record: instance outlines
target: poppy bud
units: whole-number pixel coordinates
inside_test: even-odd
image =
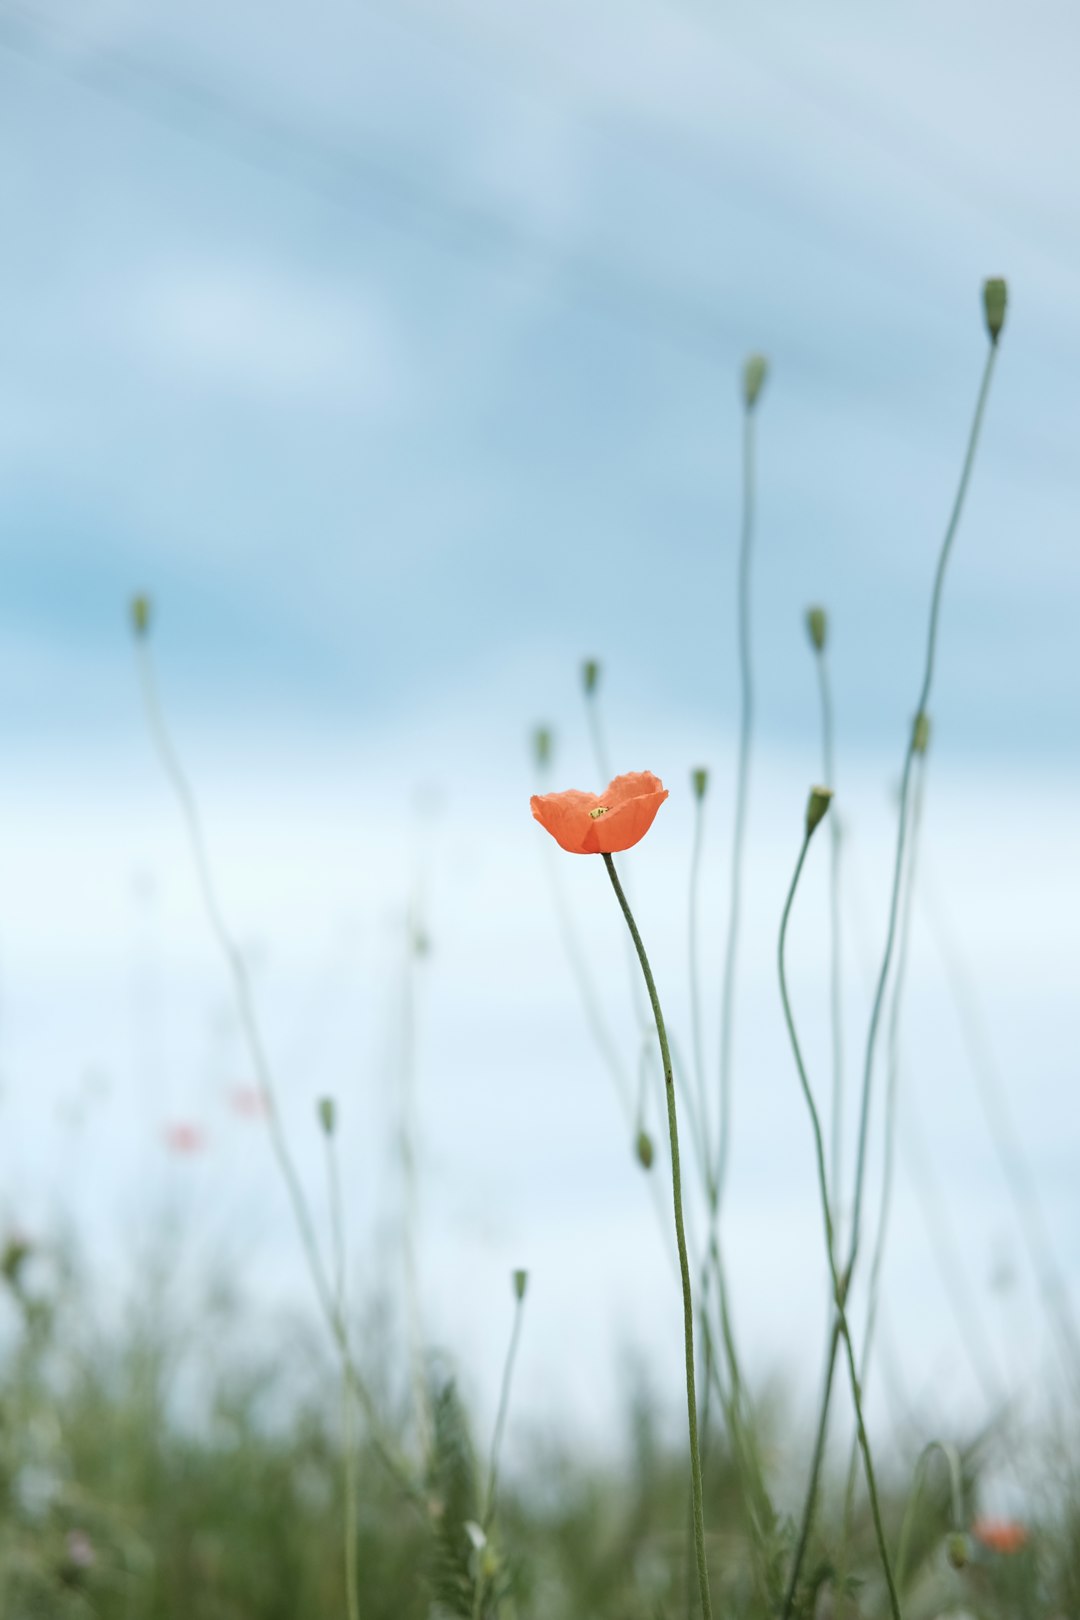
[[[825,648],[827,636],[827,617],[825,609],[819,606],[813,606],[806,610],[806,624],[812,645],[816,651],[821,652]]]
[[[528,1278],[528,1272],[524,1269],[515,1269],[512,1275],[515,1299],[519,1302],[524,1300],[527,1288]]]
[[[553,742],[551,730],[546,726],[540,725],[535,728],[532,736],[534,757],[537,768],[542,770],[547,767],[551,759]]]
[[[334,1135],[336,1124],[336,1106],[333,1098],[329,1097],[320,1098],[317,1105],[318,1116],[322,1129],[328,1138]]]
[[[930,719],[925,711],[920,711],[916,716],[913,724],[912,743],[913,752],[920,755],[925,755],[928,749],[930,738]]]
[[[809,839],[828,811],[833,795],[833,790],[822,786],[813,786],[810,792],[806,812],[806,835]]]
[[[985,281],[983,287],[983,299],[986,324],[992,343],[996,345],[1004,323],[1007,303],[1007,284],[1003,278],[990,278]]]
[[[954,1570],[963,1570],[969,1561],[970,1555],[970,1546],[968,1538],[963,1532],[958,1531],[950,1534],[946,1541],[946,1555],[949,1563]]]
[[[151,616],[151,605],[149,597],[144,594],[137,594],[132,599],[130,605],[130,617],[133,630],[136,637],[143,638],[148,634]]]
[[[600,666],[597,660],[589,659],[582,664],[582,676],[585,695],[590,696],[595,690],[598,684],[600,673]]]
[[[654,1156],[654,1147],[652,1139],[648,1132],[643,1129],[638,1132],[635,1145],[636,1156],[643,1169],[649,1170],[653,1164]]]
[[[766,359],[761,354],[753,354],[746,360],[743,370],[743,398],[747,410],[752,410],[756,403],[766,379],[768,367]]]
[[[703,800],[706,792],[708,781],[708,773],[705,767],[697,767],[692,772],[692,784],[695,797],[699,802]]]

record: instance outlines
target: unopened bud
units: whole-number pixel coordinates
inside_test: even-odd
[[[324,1097],[318,1100],[317,1108],[318,1116],[323,1132],[329,1137],[334,1134],[336,1125],[336,1107],[333,1097]]]
[[[654,1147],[652,1139],[648,1132],[643,1129],[636,1134],[635,1151],[639,1163],[645,1171],[651,1169],[654,1158]]]
[[[598,661],[594,659],[587,659],[582,666],[582,676],[584,691],[587,697],[595,691],[598,684],[600,673],[600,666]]]
[[[912,746],[913,752],[920,755],[925,755],[928,749],[931,729],[929,715],[924,711],[920,711],[916,716],[913,723]]]
[[[983,299],[986,324],[992,343],[996,345],[1004,323],[1007,304],[1007,284],[1003,278],[990,278],[985,281],[983,287]]]
[[[130,605],[130,617],[133,630],[136,637],[143,638],[148,634],[151,617],[151,603],[149,597],[144,594],[137,594],[132,599]]]
[[[833,789],[821,786],[813,786],[810,792],[806,812],[806,833],[807,839],[811,836],[828,811],[833,795]]]
[[[813,606],[806,610],[805,620],[809,636],[814,649],[819,652],[824,650],[827,638],[827,615],[825,609],[819,606]]]
[[[954,1570],[963,1570],[970,1560],[970,1544],[968,1536],[963,1532],[958,1531],[950,1534],[946,1541],[946,1555],[949,1563]]]
[[[553,743],[551,730],[546,726],[535,727],[532,738],[534,758],[537,768],[543,770],[550,763]]]
[[[766,379],[768,367],[766,359],[760,353],[749,356],[744,365],[742,381],[744,402],[747,410],[752,410],[756,403]]]
[[[693,790],[696,798],[699,802],[703,800],[707,789],[708,781],[708,770],[702,766],[693,770],[691,775]]]
[[[528,1281],[528,1272],[524,1269],[515,1269],[512,1274],[514,1295],[517,1301],[521,1302],[525,1299]]]

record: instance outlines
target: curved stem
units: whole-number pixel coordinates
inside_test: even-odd
[[[927,756],[920,752],[917,777],[914,785],[912,822],[907,859],[906,878],[901,903],[896,971],[893,982],[888,1031],[883,1174],[877,1226],[869,1273],[867,1310],[860,1360],[860,1380],[865,1389],[876,1321],[895,1173],[897,1117],[900,1062],[900,1017],[909,951]],[[853,1443],[848,1469],[844,1511],[845,1541],[849,1532],[853,1503],[857,1452]]]
[[[849,1285],[858,1255],[875,1048],[886,987],[894,950],[900,890],[907,833],[910,774],[915,751],[915,728],[919,715],[926,711],[933,676],[940,609],[946,568],[958,526],[973,467],[997,351],[996,343],[991,342],[984,368],[958,488],[941,547],[932,592],[924,670],[919,699],[906,750],[900,792],[900,805],[885,947],[873,999],[863,1067],[850,1246],[845,1273]]]
[[[388,1441],[381,1436],[374,1401],[350,1354],[345,1328],[337,1309],[324,1271],[310,1210],[285,1137],[271,1068],[259,1026],[246,962],[227,929],[216,893],[197,804],[168,731],[157,694],[152,661],[145,636],[137,640],[138,663],[146,713],[158,756],[178,803],[186,829],[207,919],[228,969],[246,1043],[264,1101],[271,1144],[287,1190],[302,1247],[319,1303],[340,1353],[347,1358],[349,1380],[369,1422],[373,1446],[407,1497],[417,1507],[423,1507],[423,1496],[409,1476],[406,1465],[395,1456]]]
[[[730,1152],[731,1078],[735,974],[741,906],[741,891],[753,713],[753,694],[750,637],[750,570],[754,512],[754,411],[748,407],[744,413],[743,446],[743,509],[737,585],[738,607],[738,644],[741,702],[734,827],[732,849],[730,904],[721,1000],[721,1041],[718,1133],[715,1177],[718,1209],[724,1194]]]
[[[827,1252],[833,1286],[839,1333],[844,1345],[855,1412],[857,1432],[863,1460],[879,1552],[887,1584],[893,1620],[901,1620],[900,1608],[882,1522],[872,1458],[862,1410],[861,1394],[845,1307],[846,1277],[842,1279],[837,1267],[833,1225],[830,1209],[824,1148],[819,1116],[809,1084],[792,1014],[786,979],[785,952],[787,929],[794,898],[813,832],[808,830],[804,837],[782,916],[778,947],[778,965],[782,1003],[791,1046],[812,1125]],[[829,1398],[830,1376],[823,1400],[823,1407]]]
[[[832,1205],[835,1219],[839,1222],[842,1181],[843,1085],[842,951],[841,942],[840,863],[841,830],[839,817],[834,813],[829,816],[830,857],[830,990],[833,1061],[833,1081],[831,1115],[831,1137]],[[815,654],[820,699],[823,759],[823,785],[836,792],[833,708],[825,648],[821,647]]]
[[[664,1021],[648,957],[610,855],[605,853],[603,858],[611,882],[628,927],[640,963],[654,1018],[663,1066],[669,1130],[675,1226],[683,1300],[685,1367],[694,1523],[699,1588],[703,1620],[711,1620],[712,1612],[706,1554],[696,1402],[692,1295],[683,1214],[675,1089],[670,1050]]]
[[[906,751],[900,793],[900,807],[886,943],[870,1019],[864,1065],[853,1210],[853,1220],[848,1269],[853,1268],[859,1245],[861,1208],[864,1184],[869,1111],[877,1034],[895,942],[908,821],[909,785],[915,750],[915,726],[913,722]],[[923,679],[915,711],[916,718],[926,712],[933,677],[939,619],[945,573],[970,480],[998,346],[990,343],[956,496],[941,548],[932,593]]]

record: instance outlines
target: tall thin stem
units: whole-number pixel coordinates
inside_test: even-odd
[[[358,1489],[354,1426],[354,1398],[348,1368],[348,1357],[342,1354],[342,1371],[344,1518],[344,1563],[348,1620],[360,1620],[356,1532]],[[347,1321],[346,1294],[346,1241],[340,1181],[333,1130],[326,1130],[325,1135],[327,1177],[330,1207],[336,1307],[338,1318],[344,1325]]]
[[[886,1580],[893,1620],[901,1620],[899,1601],[883,1526],[871,1452],[863,1414],[859,1382],[845,1306],[847,1278],[842,1278],[837,1265],[833,1224],[830,1209],[824,1147],[820,1123],[795,1028],[786,979],[785,952],[787,929],[794,898],[814,828],[808,822],[782,917],[778,946],[778,968],[784,1015],[800,1081],[812,1124],[827,1254],[833,1287],[839,1334],[845,1349],[859,1442],[862,1453],[878,1548]],[[823,1405],[828,1401],[829,1390],[827,1385]]]
[[[137,633],[136,648],[145,710],[158,756],[182,813],[207,920],[228,969],[243,1032],[263,1100],[271,1143],[287,1192],[305,1257],[319,1303],[339,1352],[346,1356],[350,1381],[368,1420],[373,1447],[410,1501],[422,1509],[423,1496],[381,1432],[373,1399],[351,1356],[344,1325],[337,1311],[323,1266],[309,1206],[287,1143],[279,1109],[273,1075],[259,1025],[247,965],[226,926],[215,888],[197,803],[166,726],[156,687],[153,664],[145,633]]]
[[[504,1366],[493,1436],[482,1526],[486,1532],[494,1515],[499,1464],[502,1442],[508,1411],[513,1372],[516,1360],[524,1312],[524,1292],[515,1295],[515,1308],[511,1336]]]
[[[754,413],[752,405],[746,405],[743,421],[743,500],[737,586],[737,624],[740,685],[740,720],[730,887],[730,901],[721,998],[719,1114],[715,1175],[718,1213],[724,1195],[730,1152],[731,1112],[731,1080],[735,978],[740,919],[746,814],[748,796],[754,700],[750,637],[751,552],[754,527]]]
[[[1049,1321],[1054,1329],[1063,1368],[1080,1392],[1080,1333],[1070,1305],[1066,1283],[1058,1264],[1034,1181],[1022,1150],[1020,1137],[1006,1099],[1008,1090],[993,1051],[982,1010],[936,887],[923,886],[923,898],[931,933],[940,956],[985,1120],[1012,1200],[1027,1254]]]
[[[870,1019],[864,1064],[849,1264],[849,1271],[854,1265],[859,1246],[861,1209],[864,1185],[869,1113],[877,1035],[896,937],[900,893],[908,826],[909,784],[916,747],[916,720],[910,731],[902,775],[896,849],[885,947]],[[957,491],[941,548],[932,593],[923,677],[915,712],[916,718],[927,711],[935,663],[939,618],[946,570],[970,480],[997,353],[997,342],[990,342]]]
[[[701,861],[704,827],[704,785],[694,796],[694,827],[689,876],[688,917],[688,968],[693,1058],[700,1132],[707,1149],[711,1136],[705,1070],[700,978],[699,906]],[[695,774],[696,780],[704,781],[704,773]]]
[[[926,770],[926,753],[919,750],[917,773],[914,784],[911,831],[906,862],[906,877],[901,900],[896,970],[893,981],[888,1030],[883,1173],[877,1226],[869,1273],[867,1309],[860,1360],[860,1383],[865,1392],[875,1328],[894,1183],[900,1063],[900,1020],[909,951]],[[853,1506],[857,1452],[853,1443],[848,1469],[844,1511],[845,1541],[849,1531]]]
[[[608,874],[628,927],[641,967],[655,1022],[664,1076],[670,1143],[674,1213],[683,1301],[686,1388],[694,1522],[699,1589],[703,1620],[711,1620],[712,1612],[706,1552],[696,1401],[692,1295],[684,1223],[674,1078],[667,1033],[649,961],[635,921],[610,855],[605,853],[603,857]]]
[[[843,1108],[844,1078],[840,880],[841,833],[840,818],[834,812],[829,818],[830,854],[830,993],[833,1070],[833,1084],[831,1106],[831,1136],[832,1204],[835,1221],[840,1221],[842,1177]],[[824,785],[836,792],[833,707],[825,646],[815,649],[815,661],[818,677],[821,717]]]
[[[939,618],[946,567],[958,527],[973,467],[991,382],[997,350],[996,338],[992,338],[983,372],[957,492],[942,543],[932,591],[924,669],[921,689],[905,755],[900,794],[900,806],[885,947],[873,999],[863,1066],[851,1234],[845,1276],[849,1286],[858,1255],[872,1083],[877,1036],[895,942],[899,898],[907,833],[910,773],[915,750],[917,717],[927,711],[935,661]],[[836,1357],[832,1358],[826,1389],[831,1388]]]

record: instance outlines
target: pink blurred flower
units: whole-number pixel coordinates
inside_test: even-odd
[[[253,1085],[237,1085],[231,1091],[229,1097],[230,1108],[238,1117],[249,1119],[264,1118],[268,1110],[266,1098],[261,1088]]]
[[[193,1123],[180,1121],[168,1124],[164,1133],[166,1145],[170,1153],[181,1157],[194,1155],[202,1152],[206,1144],[205,1134],[199,1126]]]

